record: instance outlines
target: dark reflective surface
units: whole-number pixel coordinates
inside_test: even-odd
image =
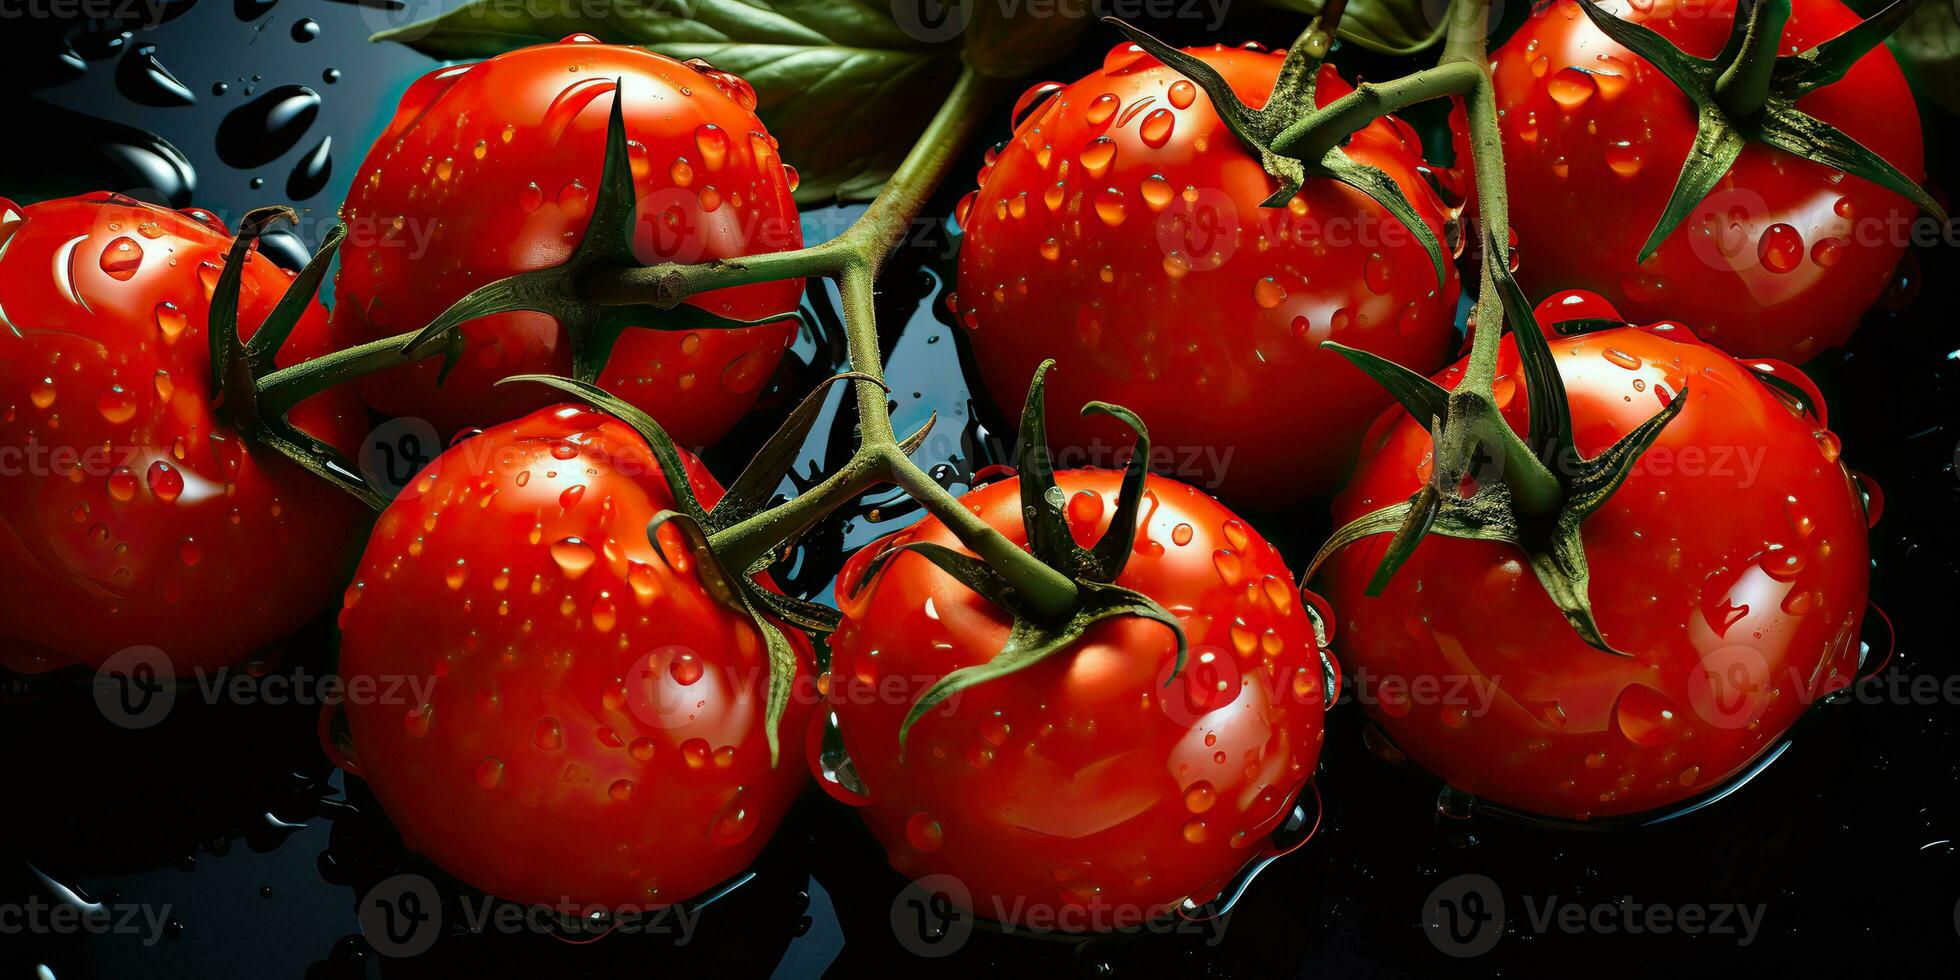
[[[63,977],[547,975],[857,976],[896,968],[959,976],[1588,975],[1710,974],[1732,968],[1828,974],[1928,973],[1959,954],[1960,678],[1946,619],[1956,588],[1960,340],[1951,312],[1954,248],[1922,250],[1907,284],[1859,333],[1852,348],[1812,362],[1850,464],[1877,477],[1888,500],[1874,539],[1874,596],[1898,625],[1897,656],[1851,703],[1821,705],[1781,758],[1741,791],[1703,810],[1644,829],[1604,834],[1530,828],[1438,804],[1433,782],[1370,754],[1358,704],[1335,711],[1320,779],[1325,815],[1315,838],[1261,875],[1224,920],[1085,940],[1010,934],[944,917],[894,873],[853,814],[813,790],[749,879],[690,915],[685,941],[673,923],[634,930],[547,916],[503,932],[468,928],[496,905],[408,855],[361,790],[334,771],[317,745],[318,685],[333,660],[327,625],[310,624],[248,688],[252,704],[186,690],[157,726],[120,728],[85,677],[1,678],[0,908],[0,972]],[[0,193],[23,201],[104,188],[212,208],[230,221],[254,205],[284,201],[313,209],[298,235],[270,246],[295,265],[326,228],[355,160],[426,58],[364,40],[387,3],[175,0],[113,22],[10,21],[0,29],[0,81],[18,139],[60,138],[0,154]],[[899,431],[939,418],[918,458],[951,487],[1004,456],[997,415],[970,400],[942,302],[953,253],[950,233],[924,235],[895,258],[878,299]],[[755,415],[707,459],[729,475],[801,393],[843,360],[832,295],[810,296],[813,323]],[[907,502],[886,493],[814,531],[780,576],[794,592],[822,597],[843,553],[913,518]],[[1323,503],[1249,517],[1300,566],[1327,529]],[[850,451],[851,416],[841,389],[807,451],[799,483]],[[384,957],[363,933],[365,905],[417,937],[414,922],[441,921],[427,952]],[[1927,126],[1935,174],[1953,172],[1954,121],[1932,110]],[[977,166],[975,147],[931,210],[947,215]],[[812,238],[835,234],[858,209],[809,214]],[[88,906],[109,926],[85,931],[54,908]],[[1110,37],[1093,33],[1068,78],[1098,60]],[[1395,67],[1348,51],[1348,63],[1383,78]],[[1227,39],[1285,37],[1238,21]],[[1427,934],[1420,923],[1433,910],[1447,931]],[[1865,632],[1880,657],[1885,631]]]

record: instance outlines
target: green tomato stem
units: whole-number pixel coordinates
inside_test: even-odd
[[[1502,475],[1518,512],[1528,515],[1555,513],[1565,497],[1561,482],[1502,418],[1493,394],[1504,317],[1494,278],[1495,263],[1510,263],[1507,189],[1495,97],[1485,48],[1490,0],[1455,0],[1451,7],[1449,28],[1439,67],[1462,65],[1475,72],[1474,82],[1465,98],[1472,161],[1485,246],[1472,328],[1472,349],[1463,375],[1452,394],[1452,418],[1446,422],[1437,451],[1438,460],[1471,460],[1478,447],[1493,448],[1502,458]],[[1534,323],[1514,324],[1514,329],[1538,329]]]
[[[418,362],[429,355],[408,353],[411,342],[419,331],[411,331],[333,352],[289,367],[278,369],[258,379],[256,386],[257,409],[263,418],[282,419],[291,409],[312,396],[339,384],[397,366]]]
[[[1719,76],[1714,87],[1715,100],[1731,120],[1749,119],[1762,109],[1768,98],[1783,30],[1791,14],[1791,0],[1754,0],[1755,11],[1748,24],[1735,60]]]
[[[591,283],[591,297],[600,302],[670,305],[698,292],[783,278],[826,277],[837,280],[851,370],[865,376],[853,381],[859,418],[859,447],[850,460],[834,474],[795,499],[767,509],[713,536],[709,542],[733,567],[745,567],[799,531],[878,483],[895,483],[951,529],[962,543],[1002,574],[1031,606],[1043,614],[1060,615],[1073,607],[1078,593],[1074,582],[1015,545],[950,494],[902,452],[892,426],[886,390],[881,385],[883,365],[875,321],[874,290],[876,276],[893,249],[905,240],[922,210],[986,115],[985,107],[1005,91],[1003,83],[967,70],[879,195],[850,227],[829,242],[799,251],[689,265],[671,264],[623,271]]]
[[[1463,95],[1472,91],[1482,73],[1478,65],[1456,61],[1382,83],[1367,82],[1284,130],[1273,142],[1272,149],[1277,155],[1316,162],[1352,135],[1384,115],[1402,110],[1413,104],[1450,95]]]

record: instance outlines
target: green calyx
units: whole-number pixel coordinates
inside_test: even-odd
[[[800,446],[819,417],[828,386],[842,380],[866,380],[863,375],[843,374],[826,380],[808,395],[713,506],[704,507],[692,487],[679,449],[657,422],[636,407],[584,381],[548,375],[519,375],[498,383],[540,383],[574,397],[628,424],[646,441],[677,508],[660,512],[649,524],[647,534],[656,554],[668,561],[658,535],[662,527],[672,526],[692,555],[696,577],[711,596],[729,610],[747,618],[764,641],[770,667],[764,729],[774,765],[780,760],[780,725],[796,680],[796,654],[778,619],[810,632],[827,633],[837,628],[838,614],[828,607],[767,589],[756,578],[808,524],[766,525],[756,534],[729,539],[722,533],[768,509]],[[907,442],[923,438],[924,429]]]
[[[427,355],[449,341],[464,322],[500,313],[529,311],[547,314],[562,324],[572,349],[572,378],[589,383],[597,380],[621,334],[634,327],[683,332],[760,326],[802,316],[797,310],[746,321],[726,318],[684,303],[667,308],[636,300],[614,304],[603,299],[607,286],[641,264],[632,247],[638,204],[634,187],[623,114],[623,78],[616,80],[603,166],[586,233],[569,258],[560,265],[513,275],[487,284],[463,296],[417,334],[408,348],[412,354]],[[445,358],[443,375],[455,364],[455,353]]]
[[[334,375],[332,364],[349,359],[350,352],[341,352],[285,369],[275,368],[275,357],[309,307],[346,233],[338,224],[329,233],[320,250],[308,261],[249,340],[240,338],[239,319],[244,271],[259,238],[276,222],[298,223],[296,213],[285,207],[266,207],[249,212],[242,220],[212,294],[207,326],[214,404],[241,434],[279,453],[296,464],[348,492],[375,510],[385,506],[386,500],[360,477],[357,468],[336,448],[305,433],[292,424],[287,415],[300,401],[342,380]]]
[[[1647,61],[1682,90],[1696,106],[1699,119],[1696,137],[1665,209],[1639,253],[1638,261],[1646,261],[1727,173],[1747,143],[1758,142],[1866,180],[1896,192],[1944,223],[1947,215],[1923,188],[1875,153],[1832,126],[1797,109],[1796,102],[1809,92],[1837,81],[1908,18],[1920,0],[1898,0],[1846,32],[1796,55],[1776,55],[1791,8],[1790,0],[1746,0],[1737,7],[1731,36],[1723,51],[1709,60],[1691,56],[1651,29],[1620,19],[1588,0],[1578,2],[1598,30]]]
[[[1589,568],[1582,537],[1583,524],[1623,483],[1635,462],[1685,406],[1689,391],[1685,387],[1659,412],[1596,457],[1582,458],[1572,440],[1572,421],[1564,386],[1547,340],[1536,325],[1530,304],[1507,270],[1508,249],[1487,240],[1480,302],[1500,305],[1479,312],[1477,341],[1460,383],[1451,391],[1412,371],[1365,352],[1325,343],[1387,388],[1410,413],[1430,426],[1435,446],[1431,480],[1406,501],[1373,511],[1339,528],[1316,555],[1304,578],[1310,581],[1321,564],[1348,544],[1377,534],[1394,534],[1366,592],[1377,597],[1427,534],[1506,543],[1523,551],[1542,586],[1581,638],[1600,651],[1625,656],[1606,641],[1594,617],[1588,594]],[[1507,320],[1515,337],[1529,408],[1528,432],[1522,437],[1505,421],[1492,395],[1498,336]]]
[[[1289,49],[1267,103],[1256,111],[1239,98],[1216,69],[1116,17],[1104,18],[1144,50],[1203,89],[1226,127],[1256,156],[1279,187],[1261,206],[1285,207],[1308,178],[1329,179],[1361,191],[1403,224],[1428,251],[1439,286],[1445,278],[1445,256],[1438,238],[1391,177],[1381,169],[1356,162],[1341,148],[1350,136],[1382,116],[1418,101],[1463,91],[1469,78],[1482,70],[1473,64],[1450,65],[1384,84],[1365,83],[1323,108],[1317,106],[1315,91],[1319,68],[1332,42],[1331,22],[1318,17]]]
[[[1067,497],[1057,484],[1045,433],[1044,377],[1053,364],[1051,359],[1037,368],[1022,415],[1017,454],[1018,484],[1029,549],[1035,558],[1073,582],[1076,595],[1058,613],[1050,612],[988,563],[965,553],[933,543],[917,542],[889,549],[875,557],[855,586],[857,593],[866,588],[901,554],[917,554],[1014,617],[1006,644],[990,661],[955,670],[941,677],[915,701],[902,725],[898,736],[902,755],[910,728],[938,703],[961,691],[1032,666],[1074,644],[1095,624],[1120,616],[1135,616],[1161,623],[1174,634],[1176,648],[1172,679],[1182,668],[1187,649],[1185,635],[1176,617],[1154,600],[1134,590],[1115,585],[1133,549],[1147,474],[1150,439],[1141,421],[1127,409],[1101,402],[1088,403],[1082,413],[1112,415],[1135,431],[1136,440],[1109,526],[1091,548],[1077,544],[1066,520]]]

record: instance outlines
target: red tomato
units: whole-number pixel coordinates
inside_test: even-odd
[[[915,541],[960,547],[940,520],[931,517],[852,556],[837,580],[843,623],[833,637],[827,693],[847,750],[871,795],[861,811],[895,868],[911,876],[955,875],[971,894],[975,912],[997,919],[1029,904],[1091,927],[1116,925],[1093,916],[1155,917],[1189,896],[1204,902],[1252,858],[1314,770],[1323,737],[1324,672],[1314,626],[1279,552],[1215,500],[1189,486],[1151,476],[1133,551],[1115,584],[1142,592],[1177,616],[1191,645],[1182,671],[1173,681],[1174,639],[1162,624],[1133,616],[1104,621],[1073,646],[1017,672],[962,690],[915,722],[900,760],[899,731],[912,703],[943,674],[992,659],[1007,639],[1011,618],[918,555],[899,555],[855,596],[870,561],[884,549]],[[1086,547],[1098,538],[1115,510],[1122,474],[1087,469],[1058,473],[1074,538]],[[1017,480],[973,490],[962,500],[997,530],[1025,544]]]
[[[682,540],[665,528],[658,556],[645,531],[658,512],[677,506],[645,441],[623,422],[582,408],[559,405],[461,441],[434,461],[382,515],[344,600],[340,670],[349,690],[345,711],[354,749],[354,765],[411,848],[480,890],[520,903],[596,902],[615,909],[663,906],[701,893],[749,866],[806,782],[798,757],[812,704],[807,639],[788,629],[803,669],[783,723],[783,764],[772,767],[763,724],[769,675],[766,648],[750,620],[727,609],[705,591]],[[719,498],[722,488],[689,456],[689,480],[705,505]]]
[[[336,340],[349,346],[424,326],[469,291],[502,277],[563,263],[582,238],[601,172],[610,108],[622,96],[639,209],[634,248],[644,262],[697,261],[801,248],[800,222],[790,194],[796,180],[753,112],[754,93],[740,78],[633,47],[602,45],[578,34],[560,43],[525,48],[475,64],[440,68],[413,84],[358,172],[341,215],[351,230],[341,258],[333,320]],[[719,437],[747,410],[770,376],[796,329],[793,319],[762,327],[680,333],[630,329],[619,340],[597,384],[653,414],[682,446],[701,446]],[[572,353],[561,325],[545,314],[522,312],[480,318],[462,327],[468,349],[439,389],[437,359],[364,379],[361,391],[375,408],[391,414],[423,417],[446,434],[513,418],[554,400],[542,386],[491,386],[514,373],[570,374]],[[802,283],[775,282],[704,293],[688,301],[720,315],[748,321],[797,307]]]
[[[175,212],[104,192],[22,207],[0,198],[0,451],[17,466],[0,485],[0,561],[8,586],[0,591],[0,637],[14,669],[39,670],[76,660],[95,666],[132,645],[157,646],[176,673],[235,664],[330,604],[366,516],[358,500],[243,437],[213,402],[206,320],[232,236],[206,212]],[[352,453],[366,430],[365,413],[350,388],[317,394],[290,414],[301,430]],[[254,253],[243,272],[239,330],[250,337],[284,294],[294,276]],[[325,312],[311,305],[276,359],[283,368],[327,352]]]
[[[1149,418],[1159,450],[1154,467],[1242,502],[1272,506],[1331,492],[1347,470],[1366,425],[1390,403],[1389,395],[1319,343],[1332,339],[1429,372],[1443,365],[1450,354],[1459,284],[1453,267],[1440,287],[1429,254],[1414,235],[1361,192],[1329,180],[1311,178],[1285,208],[1259,207],[1278,185],[1222,122],[1202,89],[1131,44],[1112,50],[1102,69],[1054,93],[1024,119],[979,175],[980,189],[961,204],[962,243],[956,306],[987,392],[998,406],[1020,405],[1037,364],[1052,356],[1051,397],[1065,405],[1106,398]],[[1423,166],[1414,131],[1392,116],[1363,128],[1343,147],[1354,160],[1386,171],[1441,240],[1447,208],[1416,171]],[[1115,420],[1057,415],[1048,430],[1063,464],[1116,465],[1129,440]],[[1189,52],[1217,69],[1248,105],[1264,105],[1284,55],[1216,46]],[[1322,106],[1352,89],[1326,66],[1315,93]]]
[[[1732,354],[1801,361],[1845,341],[1886,287],[1903,253],[1916,208],[1891,190],[1752,141],[1719,184],[1642,265],[1635,260],[1665,207],[1697,131],[1697,109],[1680,88],[1642,59],[1602,34],[1572,0],[1560,0],[1533,15],[1493,58],[1513,227],[1521,245],[1519,279],[1534,294],[1570,287],[1599,292],[1637,322],[1674,317]],[[1920,121],[1894,55],[1880,44],[1836,83],[1812,91],[1797,108],[1841,130],[1916,181],[1924,177]],[[1734,18],[1735,0],[1661,0],[1629,6],[1615,0],[1606,9],[1658,32],[1691,55],[1711,58],[1722,50]],[[1859,17],[1835,0],[1796,0],[1779,53],[1797,53],[1857,25]]]
[[[1628,327],[1550,340],[1570,401],[1576,447],[1588,457],[1603,450],[1688,387],[1688,401],[1606,504],[1583,523],[1592,605],[1605,637],[1625,658],[1590,647],[1573,632],[1514,546],[1433,536],[1425,539],[1378,599],[1362,595],[1390,538],[1382,534],[1351,545],[1328,561],[1320,578],[1342,621],[1340,644],[1369,715],[1411,760],[1465,792],[1535,814],[1583,818],[1651,811],[1702,793],[1731,777],[1776,741],[1809,703],[1851,682],[1858,665],[1860,625],[1867,594],[1867,520],[1858,485],[1839,460],[1837,438],[1732,358],[1673,324]],[[1353,481],[1334,504],[1337,524],[1408,497],[1429,478],[1429,430],[1397,410],[1372,433]],[[1506,336],[1498,364],[1497,399],[1513,429],[1526,429],[1527,407],[1514,340]],[[1446,388],[1458,381],[1461,363],[1436,378]],[[1564,305],[1562,295],[1541,306],[1540,316]]]

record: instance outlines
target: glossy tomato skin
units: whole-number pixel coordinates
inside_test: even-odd
[[[1600,33],[1572,0],[1560,0],[1531,16],[1493,58],[1513,226],[1521,247],[1519,278],[1532,293],[1574,287],[1600,293],[1636,322],[1678,318],[1705,339],[1740,357],[1771,357],[1798,363],[1844,342],[1886,287],[1903,253],[1916,207],[1887,189],[1754,142],[1745,147],[1731,171],[1643,265],[1635,259],[1665,207],[1696,133],[1696,110],[1681,90],[1647,63]],[[1798,103],[1800,109],[1842,130],[1914,180],[1924,179],[1921,127],[1911,94],[1892,54],[1882,44],[1856,64],[1841,82],[1815,90]],[[1733,21],[1735,0],[1697,3],[1657,0],[1646,10],[1614,0],[1607,10],[1659,32],[1693,56],[1712,57],[1722,49]],[[1779,53],[1803,51],[1855,25],[1859,18],[1836,0],[1797,0]]]
[[[1851,681],[1859,664],[1859,630],[1867,595],[1867,519],[1855,479],[1838,460],[1836,438],[1732,359],[1675,323],[1613,329],[1550,341],[1570,397],[1578,449],[1589,456],[1601,451],[1688,387],[1688,401],[1613,497],[1583,524],[1592,606],[1607,640],[1630,657],[1607,655],[1579,641],[1513,546],[1430,536],[1377,599],[1362,594],[1388,542],[1385,534],[1350,546],[1329,561],[1318,580],[1341,618],[1338,640],[1371,718],[1409,759],[1458,789],[1531,814],[1583,819],[1663,809],[1718,786],[1773,744],[1808,705]],[[1408,497],[1428,478],[1431,439],[1423,428],[1396,411],[1372,432],[1353,481],[1334,506],[1337,524]],[[1528,413],[1513,340],[1506,336],[1498,367],[1497,396],[1512,427],[1523,431]],[[1437,377],[1446,387],[1458,379],[1460,363]],[[1566,304],[1554,296],[1539,315]]]
[[[1112,51],[1102,69],[1060,90],[1031,111],[981,172],[979,191],[963,203],[956,314],[966,330],[983,385],[997,406],[1019,406],[1038,363],[1052,356],[1058,367],[1047,381],[1060,404],[1114,400],[1150,420],[1162,470],[1215,491],[1234,503],[1273,506],[1331,492],[1351,464],[1361,433],[1390,399],[1321,342],[1333,339],[1430,372],[1447,363],[1459,286],[1453,266],[1439,287],[1427,252],[1408,230],[1360,192],[1324,179],[1311,179],[1286,208],[1260,208],[1277,185],[1222,123],[1204,92],[1152,57],[1126,44]],[[1391,118],[1364,127],[1345,147],[1352,159],[1387,171],[1440,240],[1444,238],[1445,206],[1420,175],[1419,141],[1407,125]],[[1068,464],[1117,465],[1129,437],[1114,420],[1057,414],[1048,425],[1057,450]],[[1189,50],[1220,71],[1242,100],[1263,106],[1283,59],[1280,53],[1215,47]],[[1316,96],[1322,105],[1352,90],[1328,67],[1321,71]]]
[[[1215,500],[1186,485],[1152,476],[1133,553],[1117,583],[1153,597],[1180,618],[1191,646],[1183,672],[1167,686],[1175,647],[1165,626],[1129,616],[1099,624],[1078,644],[1013,674],[966,689],[915,723],[901,762],[897,734],[913,702],[933,681],[955,669],[990,660],[1006,640],[1009,618],[917,555],[899,555],[860,595],[851,596],[871,557],[888,547],[915,540],[959,547],[949,530],[931,518],[856,554],[839,576],[844,623],[833,637],[827,692],[848,752],[871,795],[860,811],[897,869],[911,876],[954,875],[970,893],[974,911],[998,920],[1018,906],[1054,912],[1078,928],[1110,928],[1112,916],[1156,916],[1187,896],[1203,901],[1253,857],[1314,769],[1321,744],[1325,686],[1315,631],[1284,562],[1274,548]],[[1077,541],[1092,544],[1114,511],[1121,473],[1089,470],[1059,473]],[[962,500],[1003,534],[1024,543],[1016,480],[971,491]]]
[[[93,666],[132,646],[156,646],[165,659],[145,658],[153,666],[178,673],[236,664],[330,604],[367,516],[357,500],[270,450],[244,440],[212,402],[207,320],[214,288],[233,238],[222,227],[117,195],[98,193],[21,207],[0,199],[0,447],[24,468],[0,483],[0,561],[8,585],[0,591],[0,642],[13,669],[36,671],[78,660]],[[365,413],[351,388],[331,389],[297,406],[290,417],[304,430],[350,453],[366,430]],[[249,337],[288,289],[293,276],[254,252],[243,272],[240,331]],[[312,304],[276,358],[282,367],[328,352],[325,313]]]
[[[748,867],[805,783],[800,740],[815,698],[807,639],[787,628],[800,660],[799,686],[783,723],[783,763],[772,768],[763,724],[768,678],[766,651],[753,625],[704,593],[690,555],[670,527],[662,535],[663,562],[646,536],[649,520],[675,504],[644,441],[621,421],[579,408],[558,405],[465,439],[437,458],[382,515],[343,603],[341,671],[351,693],[370,683],[377,696],[346,699],[354,771],[366,780],[408,846],[475,887],[511,901],[599,903],[611,908],[662,906],[697,895]],[[722,490],[689,455],[689,481],[707,506]]]
[[[421,327],[471,290],[502,277],[562,263],[582,239],[601,170],[616,79],[623,79],[626,127],[638,201],[635,250],[642,262],[701,261],[802,247],[800,224],[791,195],[794,179],[753,112],[753,90],[732,75],[703,70],[643,49],[570,39],[515,51],[475,64],[440,68],[414,83],[359,170],[341,213],[350,230],[338,276],[333,325],[337,341],[348,346]],[[687,333],[629,329],[619,340],[597,384],[649,412],[684,446],[706,445],[728,430],[761,391],[795,332],[793,319],[755,328]],[[468,348],[440,388],[434,361],[372,376],[361,390],[380,412],[425,418],[444,434],[515,418],[552,400],[542,387],[492,385],[512,373],[570,374],[571,350],[562,328],[547,315],[521,312],[477,319],[462,327]],[[747,320],[796,309],[802,284],[781,281],[710,292],[687,301],[719,314]]]

